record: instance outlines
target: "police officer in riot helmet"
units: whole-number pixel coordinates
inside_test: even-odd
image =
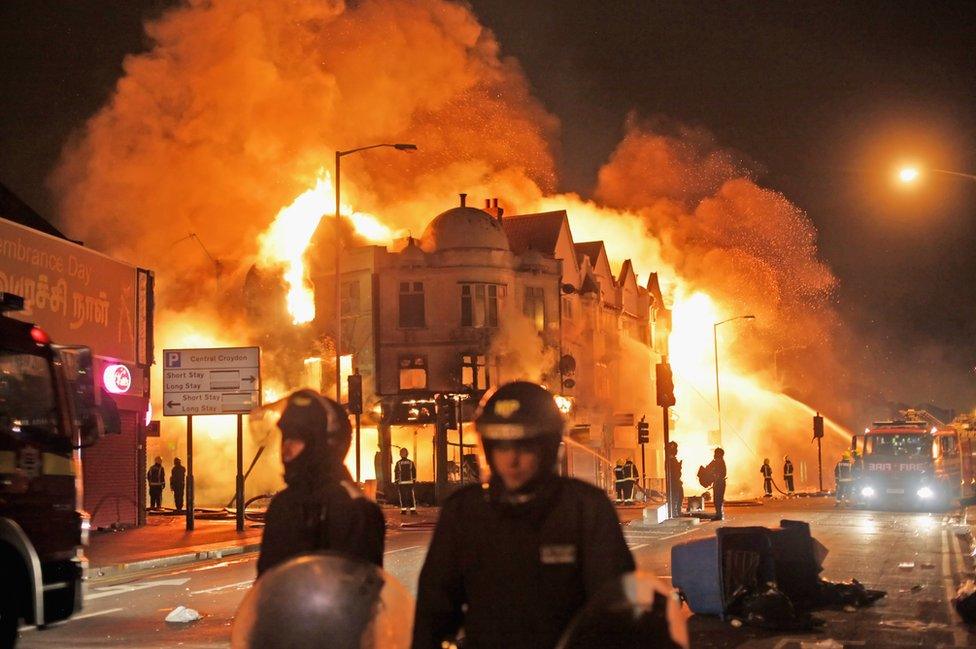
[[[287,488],[274,496],[267,510],[261,550],[257,566],[259,575],[278,564],[303,553],[324,550],[340,553],[382,566],[385,524],[382,512],[376,504],[365,498],[354,483],[343,462],[351,443],[351,430],[347,414],[339,404],[311,390],[300,390],[289,396],[278,423],[282,436],[281,454]]]
[[[605,584],[634,569],[634,562],[625,542],[614,507],[603,492],[590,484],[557,475],[557,460],[565,422],[549,391],[527,381],[506,384],[484,399],[475,423],[492,473],[488,484],[463,487],[445,501],[420,577],[412,648],[436,649],[463,629],[466,644],[481,649],[551,649],[584,602]]]

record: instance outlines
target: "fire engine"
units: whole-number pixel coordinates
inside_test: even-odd
[[[7,312],[23,310],[25,301],[18,296],[0,292],[0,576],[0,646],[14,646],[21,618],[41,628],[67,618],[80,609],[83,599],[83,583],[87,566],[83,550],[88,534],[87,515],[82,509],[80,449],[93,444],[103,431],[117,427],[117,418],[103,412],[96,396],[91,351],[88,347],[55,345],[40,327],[5,316]]]
[[[856,503],[866,506],[899,506],[930,510],[934,510],[955,505],[961,497],[968,495],[972,489],[972,443],[961,445],[958,431],[944,424],[923,411],[907,411],[903,420],[873,422],[862,434],[853,436],[852,449],[855,453],[853,498]],[[965,454],[968,461],[963,461],[963,445],[968,449]]]

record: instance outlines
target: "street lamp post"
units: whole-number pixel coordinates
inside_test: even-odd
[[[335,209],[335,217],[334,221],[335,231],[334,253],[335,287],[335,334],[334,338],[335,348],[335,374],[336,378],[335,397],[337,403],[341,403],[341,384],[342,380],[341,361],[341,288],[340,261],[342,245],[341,238],[340,209],[340,163],[343,156],[371,149],[387,147],[403,151],[413,151],[417,149],[417,145],[404,143],[381,143],[342,151],[338,150],[335,153],[335,173],[334,177]]]
[[[722,426],[720,393],[719,370],[719,362],[717,342],[717,329],[719,325],[739,319],[755,319],[755,315],[741,315],[718,322],[713,324],[713,342],[714,348],[715,370],[716,399],[717,409],[719,441],[721,444]]]

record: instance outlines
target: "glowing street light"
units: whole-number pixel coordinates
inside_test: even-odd
[[[900,182],[907,185],[912,184],[919,180],[922,174],[922,169],[916,166],[908,165],[899,169],[897,173],[897,177]],[[932,173],[954,176],[976,181],[976,175],[967,173],[933,168],[927,168],[923,170]]]
[[[908,184],[915,182],[919,178],[920,173],[917,167],[907,166],[899,170],[898,175],[899,180],[903,183]]]

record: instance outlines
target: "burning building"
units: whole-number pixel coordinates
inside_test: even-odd
[[[653,364],[666,354],[670,320],[655,275],[642,287],[629,260],[614,277],[602,241],[574,243],[566,211],[506,216],[496,201],[486,201],[485,210],[468,206],[462,193],[460,205],[435,216],[418,240],[408,236],[391,246],[369,245],[346,249],[340,263],[343,377],[354,371],[362,376],[366,418],[362,444],[363,457],[376,460],[358,468],[362,477],[376,476],[381,485],[388,480],[394,448],[406,448],[417,461],[420,479],[436,484],[438,497],[449,490],[448,485],[475,478],[475,434],[471,422],[478,402],[486,390],[516,378],[539,381],[553,391],[570,420],[571,430],[564,459],[565,472],[605,486],[611,462],[620,456],[641,459],[633,427],[636,418],[653,415]],[[313,278],[317,314],[323,314],[313,325],[325,334],[334,328],[335,274],[330,268]],[[306,359],[306,383],[324,390],[334,389],[334,360],[314,356]],[[650,475],[661,477],[660,435],[650,462]]]

